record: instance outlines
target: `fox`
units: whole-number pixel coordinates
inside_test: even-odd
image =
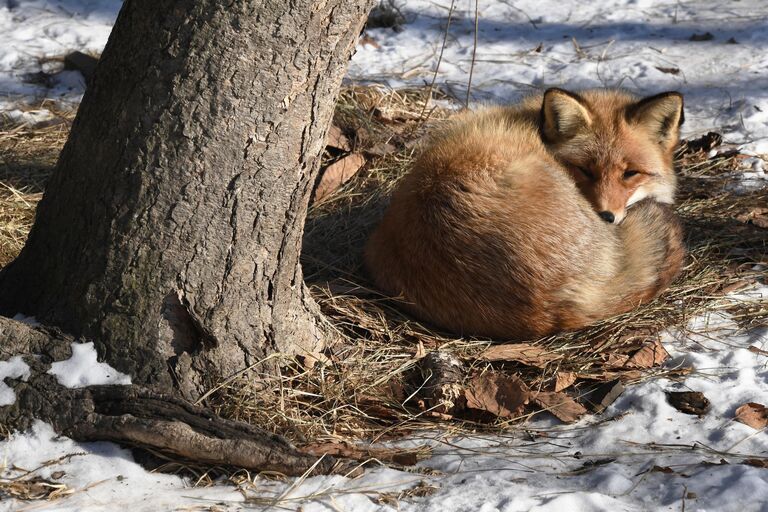
[[[398,298],[407,313],[440,329],[459,335],[514,340],[530,339],[578,329],[632,309],[655,298],[679,275],[685,258],[682,224],[672,208],[677,187],[673,161],[684,117],[682,94],[673,91],[642,98],[619,89],[592,89],[574,92],[554,87],[511,105],[486,107],[474,112],[459,113],[429,137],[405,176],[398,183],[382,219],[371,234],[363,250],[364,264],[376,287],[389,296]]]

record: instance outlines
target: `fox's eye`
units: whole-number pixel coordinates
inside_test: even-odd
[[[582,167],[577,167],[577,168],[583,175],[589,179],[594,180],[595,176],[593,172],[586,168]]]
[[[634,176],[639,174],[639,171],[633,170],[628,170],[624,172],[623,177],[624,179],[628,179]]]

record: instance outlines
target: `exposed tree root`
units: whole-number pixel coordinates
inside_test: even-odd
[[[56,431],[78,441],[110,441],[160,452],[175,458],[181,458],[212,465],[226,465],[255,470],[280,472],[289,475],[300,475],[310,470],[320,474],[342,469],[332,457],[321,457],[301,452],[282,437],[244,423],[222,419],[206,409],[188,403],[176,397],[134,385],[112,385],[70,389],[59,384],[55,376],[48,374],[52,362],[70,357],[73,338],[54,330],[34,327],[0,316],[0,349],[4,358],[20,354],[31,370],[31,376],[26,380],[8,382],[16,394],[15,404],[0,408],[0,421],[7,429],[26,429],[35,418],[50,423]]]

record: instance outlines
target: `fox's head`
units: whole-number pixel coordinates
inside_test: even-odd
[[[664,203],[673,203],[676,183],[673,167],[673,154],[679,139],[679,128],[684,119],[682,95],[676,92],[667,92],[641,99],[623,91],[613,90],[587,90],[578,94],[554,88],[546,91],[543,97],[540,118],[540,130],[543,141],[553,155],[573,177],[578,187],[605,221],[618,224],[626,216],[626,209],[639,200],[649,197]]]

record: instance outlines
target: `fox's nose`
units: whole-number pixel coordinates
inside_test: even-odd
[[[603,212],[599,212],[599,216],[604,220],[609,223],[613,223],[615,219],[615,217],[613,213],[609,211],[601,211]]]

